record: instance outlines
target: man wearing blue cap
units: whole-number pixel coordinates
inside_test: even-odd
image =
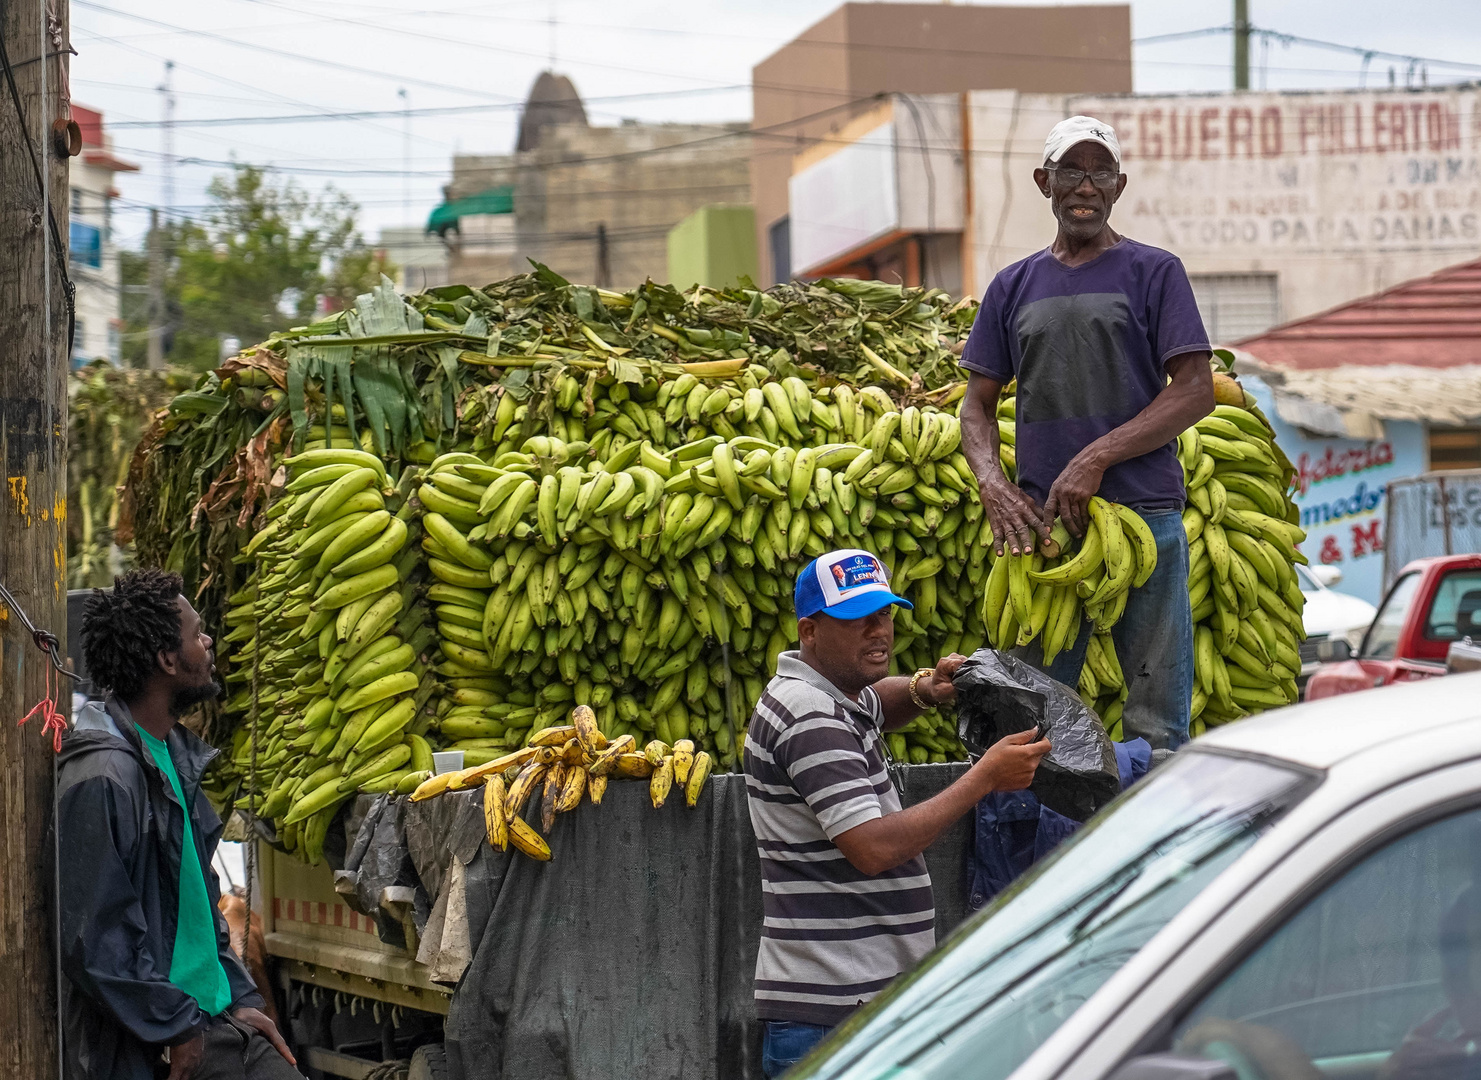
[[[965,658],[956,654],[910,676],[887,677],[893,646],[892,605],[912,606],[890,590],[885,566],[868,551],[849,549],[824,554],[801,570],[795,589],[799,650],[780,654],[776,672],[752,715],[744,750],[750,813],[762,865],[764,921],[756,972],[757,1015],[764,1021],[763,1072],[778,1077],[856,1008],[935,947],[933,890],[921,853],[989,792],[1025,789],[1050,743],[1029,731],[998,742],[955,783],[925,803],[903,809],[887,770],[882,735],[955,698],[952,676]]]

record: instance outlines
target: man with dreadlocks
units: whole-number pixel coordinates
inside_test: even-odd
[[[262,1010],[263,1000],[229,943],[227,925],[218,910],[219,887],[211,865],[223,824],[200,789],[201,775],[217,752],[177,722],[192,708],[219,695],[211,642],[177,575],[143,569],[118,577],[110,593],[95,590],[87,602],[81,630],[84,659],[93,682],[109,692],[105,702],[87,705],[62,745],[58,779],[59,898],[67,1077],[79,1080],[225,1080],[284,1080],[301,1076],[281,1035]]]

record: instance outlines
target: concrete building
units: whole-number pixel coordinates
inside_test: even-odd
[[[648,278],[665,279],[668,231],[698,208],[713,203],[747,203],[750,198],[748,129],[746,124],[649,124],[626,121],[616,126],[592,126],[569,79],[546,72],[539,77],[527,101],[513,155],[459,155],[454,158],[452,180],[444,189],[446,202],[434,210],[427,229],[441,234],[449,252],[449,280],[480,285],[527,269],[531,258],[574,280],[618,288],[635,286]]]
[[[959,246],[960,292],[979,296],[997,271],[1049,243],[1055,230],[1046,201],[1031,180],[1049,127],[1065,116],[1084,113],[1110,122],[1119,133],[1128,185],[1111,221],[1125,235],[1175,251],[1188,269],[1207,325],[1215,339],[1230,343],[1460,262],[1481,250],[1481,85],[1407,90],[1092,96],[977,90],[968,95],[895,95],[829,141],[791,156],[792,245],[791,273],[806,275],[877,270],[877,248],[898,233],[919,235],[928,212],[921,159],[931,161],[938,249]],[[824,200],[847,163],[852,191],[864,190],[868,198]],[[916,115],[929,117],[924,141],[913,133]],[[818,206],[832,214],[819,229]],[[809,221],[797,222],[797,207],[806,208]]]
[[[909,109],[899,117],[860,119],[879,107],[884,94],[956,94],[1005,87],[1028,93],[1125,93],[1133,88],[1129,5],[1029,7],[894,3],[846,3],[753,68],[752,200],[757,212],[758,248],[764,285],[786,279],[799,263],[789,249],[795,226],[806,224],[789,217],[789,182],[796,170],[796,155],[826,154],[828,148],[851,144],[868,130],[883,149],[871,153],[919,154],[922,146],[962,145],[965,117],[959,110],[946,131],[933,130],[934,117]],[[907,280],[910,265],[949,267],[944,241],[933,259],[924,230],[898,220],[892,224],[902,233],[863,255],[875,261],[864,272]],[[937,212],[948,215],[946,194],[937,191]],[[952,232],[943,218],[933,223],[943,233]],[[878,132],[881,121],[893,124],[889,132]],[[929,170],[921,169],[923,195]]]
[[[395,288],[404,293],[412,293],[449,283],[448,252],[442,241],[421,227],[412,225],[381,228],[376,245],[376,253],[395,267]]]
[[[103,113],[74,104],[70,110],[82,133],[83,152],[69,164],[69,274],[76,287],[76,322],[72,362],[75,366],[100,357],[117,364],[120,359],[122,321],[120,315],[121,284],[117,251],[112,238],[112,206],[119,193],[113,188],[114,173],[138,171],[138,167],[113,155],[110,137],[104,132]]]

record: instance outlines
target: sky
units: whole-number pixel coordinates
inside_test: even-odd
[[[839,5],[837,0],[702,0],[684,4],[631,0],[621,4],[591,0],[225,0],[72,0],[72,100],[103,112],[117,155],[142,167],[117,177],[116,238],[122,246],[138,246],[151,205],[172,205],[178,215],[202,212],[208,182],[235,161],[271,166],[314,192],[331,183],[358,202],[361,231],[372,243],[382,227],[423,223],[440,200],[454,153],[508,153],[514,142],[520,104],[537,74],[549,65],[573,78],[594,123],[749,120],[751,67]],[[1252,25],[1281,33],[1451,62],[1427,69],[1430,85],[1481,78],[1481,10],[1473,0],[1249,0]],[[1220,90],[1231,86],[1230,37],[1223,34],[1171,41],[1141,40],[1133,48],[1137,92]],[[1251,46],[1252,89],[1356,87],[1363,76],[1363,57],[1293,43],[1257,39]],[[1231,0],[1131,0],[1133,41],[1229,24]],[[161,86],[171,59],[175,114],[173,185],[165,178]],[[1399,86],[1410,76],[1403,63],[1374,58],[1366,69],[1367,86],[1387,85],[1391,65]]]

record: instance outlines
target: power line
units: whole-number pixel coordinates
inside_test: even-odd
[[[451,106],[433,106],[405,109],[358,110],[252,116],[194,118],[176,121],[178,126],[200,127],[231,126],[356,119],[443,116],[506,110],[521,110],[527,102],[517,101]],[[750,89],[746,83],[718,87],[648,92],[581,99],[583,104],[631,101],[736,91]],[[111,129],[151,128],[160,126],[160,121],[136,120],[110,124]]]
[[[221,42],[241,48],[268,54],[280,60],[289,59],[331,69],[394,82],[411,84],[473,96],[509,101],[517,101],[509,96],[408,76],[404,76],[343,63],[326,58],[285,51],[279,47],[263,45],[204,30],[180,26],[98,3],[94,0],[71,0],[76,5],[156,26],[179,33]]]

